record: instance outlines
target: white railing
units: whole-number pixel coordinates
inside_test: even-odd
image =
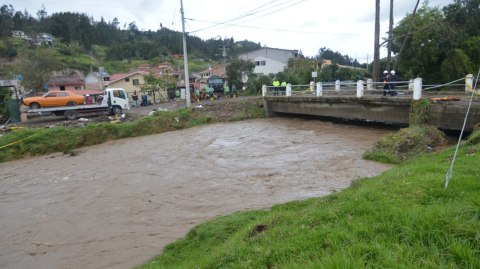
[[[390,93],[392,89],[375,89],[373,85],[397,84],[394,91],[404,95],[412,93],[414,100],[420,100],[422,96],[422,91],[426,91],[449,86],[465,86],[465,91],[470,93],[473,83],[473,75],[469,74],[466,77],[440,85],[423,85],[422,78],[413,79],[409,81],[383,82],[372,82],[372,78],[366,81],[360,80],[356,82],[342,82],[338,81],[329,83],[319,82],[315,83],[311,81],[309,85],[294,85],[288,84],[285,86],[262,86],[262,96],[279,96],[283,95],[287,97],[301,95],[322,97],[324,93],[331,94],[350,94],[355,93],[358,98],[362,97],[367,93],[374,93],[383,92],[385,94],[395,95],[398,93]],[[465,84],[454,84],[454,83],[464,80]]]

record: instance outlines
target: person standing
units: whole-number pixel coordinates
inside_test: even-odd
[[[180,101],[180,91],[181,90],[177,89],[175,90],[175,94],[177,101]]]
[[[397,95],[396,88],[396,84],[397,78],[393,69],[391,72],[391,74],[388,79],[389,84],[390,88],[390,94],[392,97],[396,97]]]
[[[132,96],[133,102],[134,100],[135,107],[139,107],[138,98],[138,94],[136,92],[135,90]]]
[[[388,83],[389,75],[388,70],[386,70],[383,72],[384,74],[382,78],[383,84],[383,96],[386,96],[387,92],[390,88],[389,84]]]
[[[86,94],[86,104],[92,104],[92,100],[90,96],[88,95],[90,94]]]
[[[146,94],[144,93],[143,92],[142,99],[142,106],[147,106],[147,99],[148,99]]]
[[[278,89],[279,91],[278,87],[280,86],[280,83],[275,77],[273,82],[274,90],[274,96],[277,95],[278,95]]]
[[[200,90],[197,86],[196,93],[196,99],[199,104],[200,94]]]
[[[226,84],[224,89],[226,98],[229,98],[230,96],[230,90],[228,84]]]
[[[212,88],[214,87],[210,88],[209,94],[211,102],[212,101],[214,100],[214,88]]]
[[[282,88],[282,95],[285,95],[286,93],[286,87],[287,83],[284,81],[283,80],[281,84]]]
[[[207,99],[208,96],[209,98],[210,93],[210,89],[208,85],[207,85],[205,89],[206,97],[205,99]]]
[[[235,84],[232,85],[232,90],[233,98],[236,98],[237,92],[237,90]]]

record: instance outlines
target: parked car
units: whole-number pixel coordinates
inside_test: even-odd
[[[84,104],[84,96],[75,94],[71,92],[67,91],[51,91],[46,93],[40,97],[32,97],[23,99],[23,103],[28,106],[32,109],[38,109],[42,107],[70,106],[74,106],[78,104]]]

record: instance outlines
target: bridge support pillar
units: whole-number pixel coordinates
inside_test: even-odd
[[[472,74],[468,74],[466,77],[465,93],[466,92],[471,92],[473,88],[473,76]]]
[[[290,83],[288,85],[287,83],[286,90],[286,96],[288,97],[292,95],[292,87]]]
[[[414,79],[410,79],[408,86],[408,89],[409,91],[413,91],[414,89]]]
[[[266,95],[267,89],[266,85],[262,85],[262,96],[265,97]]]
[[[363,80],[359,80],[358,82],[357,80],[357,98],[360,98],[364,96],[364,82]]]
[[[323,87],[321,82],[317,82],[316,87],[316,91],[317,97],[321,97],[323,94]]]
[[[421,99],[422,85],[422,80],[421,78],[418,78],[414,79],[414,86],[413,99],[415,100],[419,100]]]
[[[337,80],[335,82],[335,91],[340,91],[340,82],[341,81]]]
[[[373,80],[371,79],[367,79],[367,91],[371,91],[373,89],[372,85],[373,87]]]
[[[310,84],[310,91],[312,91],[313,92],[315,88],[315,85],[313,81],[311,81]]]

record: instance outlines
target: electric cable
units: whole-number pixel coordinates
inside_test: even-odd
[[[472,93],[469,105],[467,111],[464,121],[464,122],[459,138],[456,148],[454,156],[450,168],[446,174],[446,178],[445,189],[447,189],[449,184],[450,179],[453,177],[453,171],[454,165],[458,151],[462,138],[463,134],[466,124],[470,110],[473,99],[474,93],[475,95],[479,76],[480,76],[480,68],[477,74],[477,79],[476,79],[474,88],[472,89],[470,85],[467,82],[466,84],[472,91]]]

